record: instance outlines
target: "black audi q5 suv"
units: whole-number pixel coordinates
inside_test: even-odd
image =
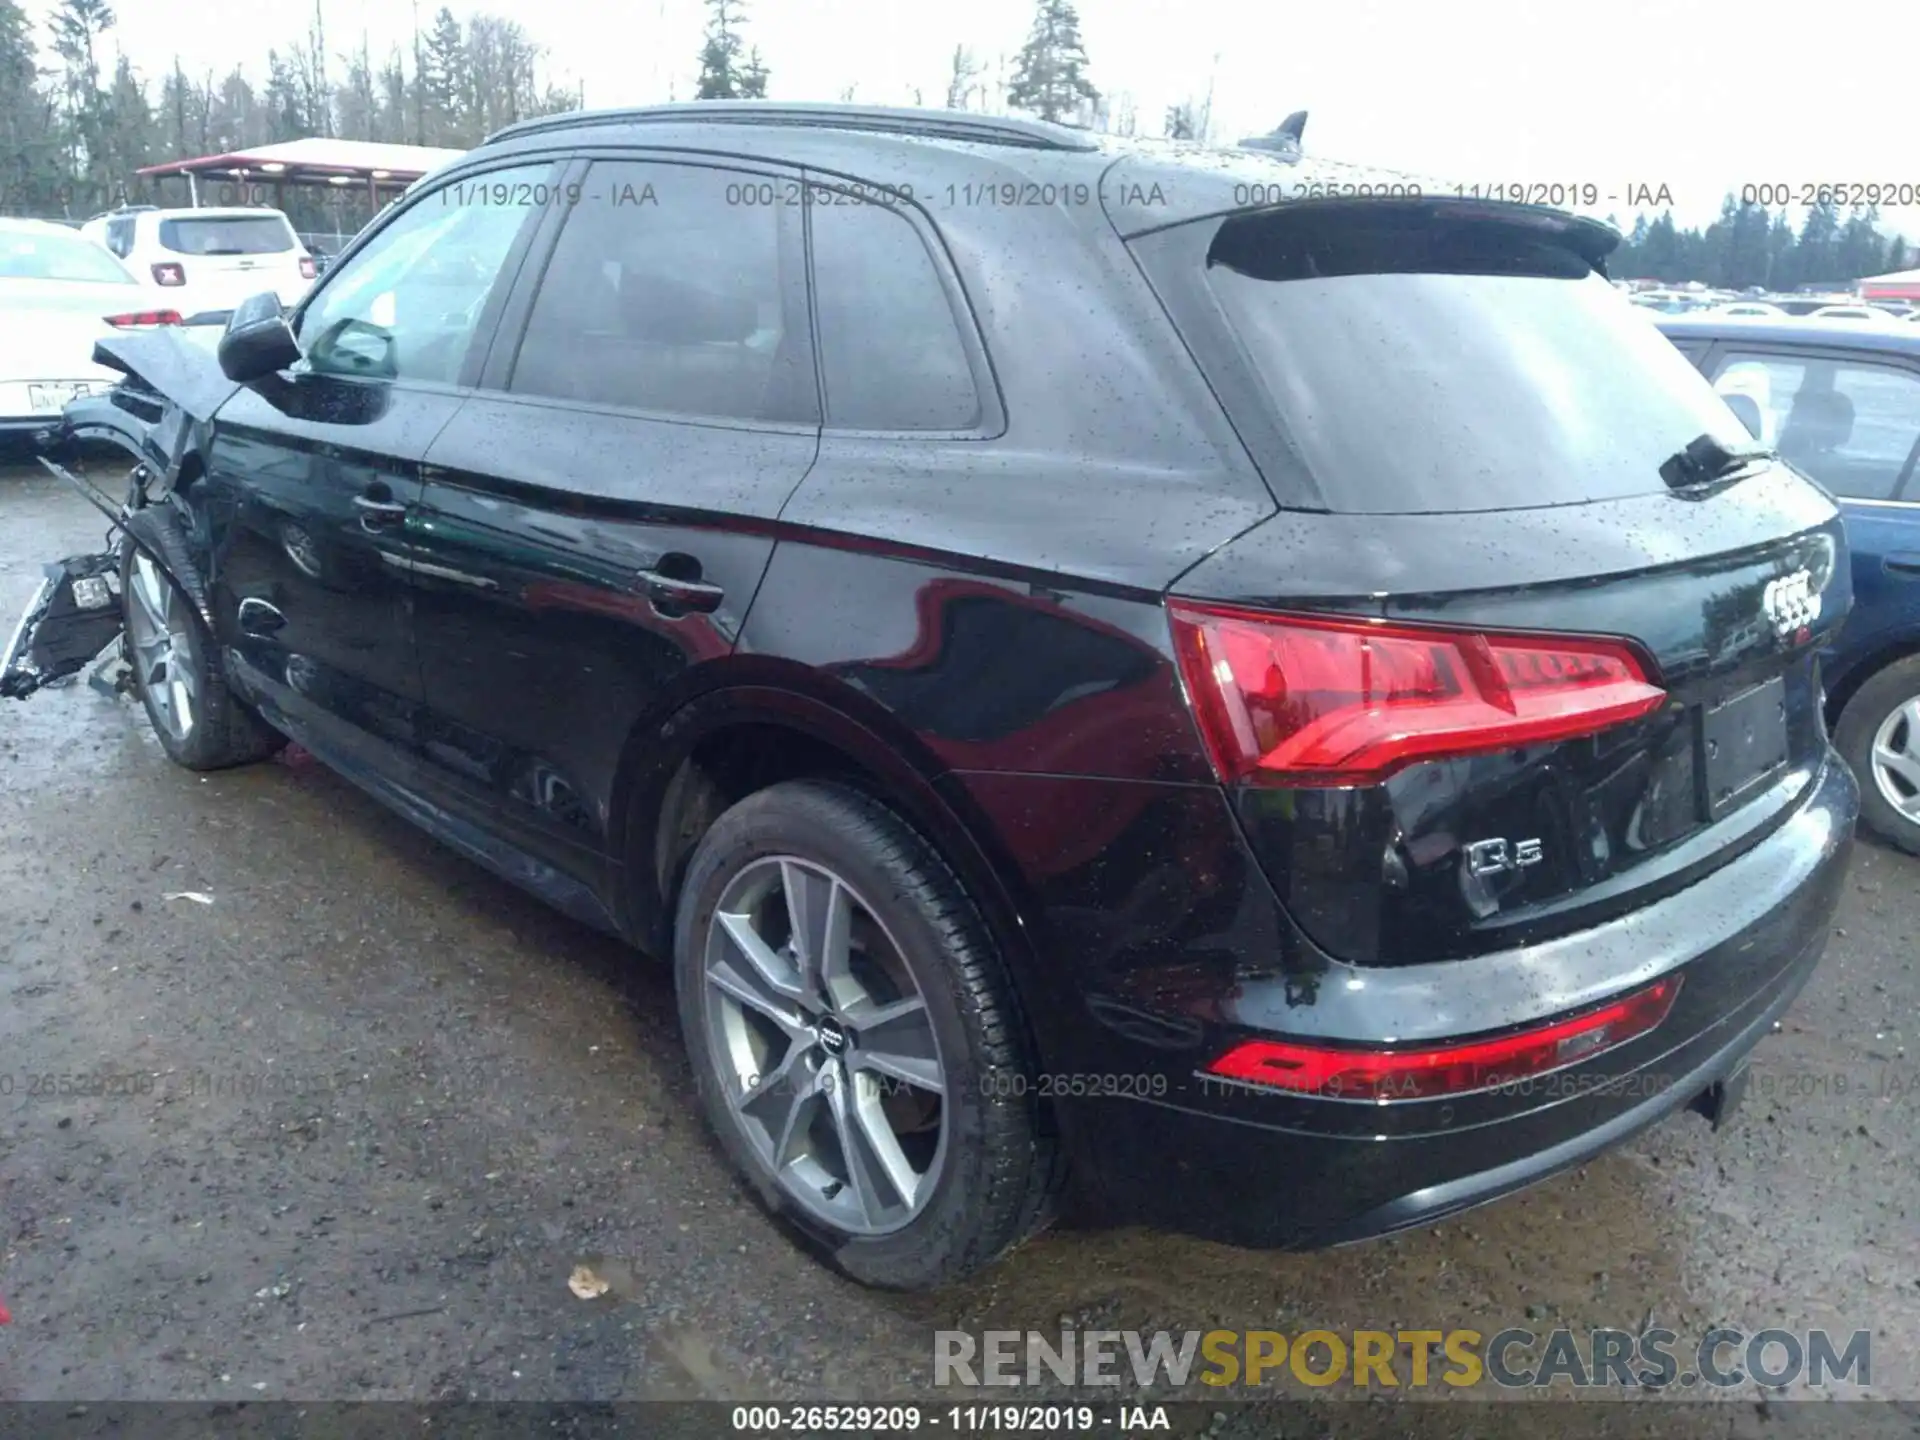
[[[1858,792],[1824,732],[1816,658],[1851,603],[1840,516],[1829,497],[1757,444],[1691,365],[1608,284],[1608,226],[1301,156],[1296,125],[1237,148],[1133,142],[1046,124],[937,111],[719,103],[539,118],[498,134],[380,216],[290,313],[267,297],[239,309],[214,356],[157,333],[102,344],[126,384],[68,412],[76,435],[117,436],[140,456],[119,518],[118,583],[138,689],[167,752],[195,769],[259,758],[290,737],[466,855],[671,964],[706,1117],[758,1198],[850,1276],[890,1288],[950,1283],[1029,1236],[1072,1185],[1091,1213],[1257,1246],[1317,1247],[1426,1223],[1575,1165],[1676,1110],[1730,1113],[1750,1054],[1817,965],[1847,862]],[[26,626],[15,671],[47,641]]]

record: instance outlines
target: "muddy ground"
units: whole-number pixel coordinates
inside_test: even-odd
[[[453,856],[311,761],[197,776],[167,764],[136,706],[77,684],[0,710],[0,1292],[14,1319],[0,1334],[0,1399],[876,1397],[927,1395],[935,1328],[1470,1328],[1664,1325],[1687,1336],[1712,1326],[1873,1329],[1876,1393],[1920,1398],[1920,1225],[1916,1225],[1920,861],[1862,843],[1819,978],[1759,1052],[1747,1106],[1730,1132],[1686,1115],[1576,1173],[1436,1228],[1329,1254],[1257,1255],[1140,1232],[1051,1234],[964,1290],[932,1299],[870,1294],[826,1274],[762,1220],[709,1147],[694,1109],[666,973]],[[41,560],[96,546],[96,515],[42,474],[0,468],[0,636],[33,591]],[[60,1095],[60,1076],[142,1076],[111,1096]],[[582,1262],[610,1281],[608,1295],[582,1302],[566,1282]],[[1736,1410],[1779,1434],[1787,1426],[1749,1390]]]

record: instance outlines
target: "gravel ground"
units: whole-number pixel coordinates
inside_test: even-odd
[[[14,1319],[0,1334],[0,1400],[927,1397],[935,1328],[1322,1328],[1626,1326],[1873,1329],[1876,1393],[1920,1399],[1920,1230],[1915,1218],[1920,861],[1863,843],[1821,975],[1758,1054],[1746,1110],[1726,1133],[1684,1116],[1580,1171],[1433,1229],[1326,1254],[1264,1256],[1135,1231],[1054,1233],[956,1294],[907,1298],[866,1293],[823,1272],[761,1220],[710,1149],[694,1107],[664,969],[568,921],[433,843],[319,766],[299,758],[201,778],[167,764],[136,706],[76,684],[0,710],[0,1289]],[[31,594],[42,560],[96,546],[97,516],[38,471],[0,468],[0,635]],[[105,1070],[144,1075],[134,1094],[34,1095],[37,1078]],[[584,1262],[611,1285],[599,1300],[575,1299],[566,1280]]]

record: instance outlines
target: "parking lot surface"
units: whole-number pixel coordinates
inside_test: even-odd
[[[1055,1231],[963,1290],[932,1297],[871,1294],[829,1275],[767,1224],[729,1177],[697,1118],[665,969],[567,920],[452,854],[303,756],[201,777],[167,763],[136,705],[76,683],[0,709],[0,1288],[14,1320],[0,1335],[0,1399],[696,1398],[928,1396],[935,1329],[1122,1329],[1627,1327],[1872,1330],[1876,1393],[1920,1398],[1920,1227],[1918,1223],[1920,861],[1862,842],[1822,970],[1757,1056],[1745,1107],[1727,1132],[1685,1115],[1575,1173],[1433,1228],[1327,1254],[1254,1254],[1139,1232]],[[0,468],[0,635],[33,593],[42,560],[98,547],[100,517],[36,469]],[[584,1263],[609,1282],[605,1296],[577,1299],[566,1281]],[[124,1077],[116,1094],[60,1081],[105,1072]]]

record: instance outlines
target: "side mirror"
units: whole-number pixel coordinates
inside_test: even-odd
[[[219,366],[228,379],[244,384],[284,370],[297,361],[302,354],[275,293],[265,292],[242,302],[231,314],[217,350]]]

